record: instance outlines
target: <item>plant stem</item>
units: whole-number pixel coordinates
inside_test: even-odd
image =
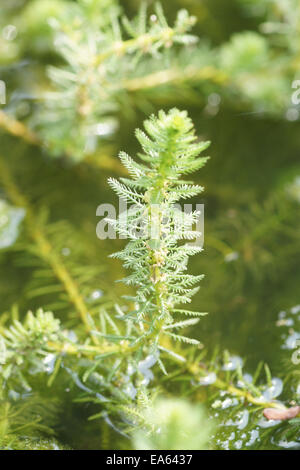
[[[276,402],[272,401],[263,401],[257,397],[256,397],[246,390],[240,389],[232,385],[227,383],[219,378],[218,377],[212,385],[212,386],[222,390],[226,390],[230,395],[232,395],[243,398],[249,402],[253,404],[258,405],[263,408],[269,407],[279,409],[286,409],[286,407],[281,403]],[[188,371],[198,378],[204,375],[207,371],[204,367],[195,363],[189,363],[187,367]]]
[[[12,118],[4,112],[0,110],[0,126],[9,133],[24,140],[26,142],[33,145],[40,145],[42,144],[40,140],[37,135],[28,128],[21,122]]]
[[[10,134],[23,140],[27,143],[32,145],[41,147],[44,145],[37,134],[32,131],[25,125],[21,122],[8,116],[7,113],[0,110],[0,127]],[[103,169],[107,169],[115,171],[119,173],[124,173],[124,168],[117,160],[112,157],[107,153],[104,153],[100,158],[98,154],[94,155],[89,155],[85,158],[85,162],[92,166],[96,168]],[[71,152],[66,151],[66,155]]]
[[[72,345],[68,343],[57,343],[49,342],[48,345],[49,349],[58,353],[63,353],[71,355],[80,355],[91,358],[106,353],[112,353],[126,355],[130,354],[137,350],[139,346],[131,346],[126,342],[119,346],[114,346],[107,344],[102,346],[100,345],[93,346],[87,345],[81,348],[76,347],[76,345]],[[248,402],[257,405],[261,408],[274,408],[283,410],[288,408],[284,404],[273,401],[262,401],[261,398],[256,397],[247,390],[240,389],[231,384],[229,384],[217,377],[212,386],[218,389],[223,390],[233,396],[243,398]],[[206,368],[194,362],[190,362],[185,365],[185,369],[197,379],[207,373]]]
[[[149,89],[164,85],[171,83],[193,82],[205,80],[209,80],[215,83],[222,84],[226,83],[228,80],[228,76],[223,72],[210,65],[206,65],[205,67],[199,68],[192,66],[185,68],[184,75],[179,68],[168,69],[152,73],[148,75],[141,77],[130,79],[123,82],[123,88],[124,88],[130,91],[138,91],[144,89]]]
[[[115,54],[119,55],[123,55],[130,51],[134,51],[138,49],[143,49],[147,50],[154,42],[163,41],[171,41],[176,32],[172,28],[168,27],[163,29],[157,34],[152,34],[146,33],[135,38],[130,39],[123,41],[115,41],[111,47],[110,47],[104,52],[95,57],[95,66],[98,66],[104,61],[111,56]]]

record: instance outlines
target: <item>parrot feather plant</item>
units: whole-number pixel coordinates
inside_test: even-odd
[[[157,362],[163,372],[167,374],[164,358],[182,362],[186,361],[172,346],[173,340],[197,346],[197,340],[178,334],[178,330],[196,324],[203,313],[190,311],[179,306],[188,303],[199,288],[194,286],[202,279],[203,275],[193,276],[186,272],[189,257],[201,251],[201,247],[185,242],[201,235],[191,228],[199,216],[197,211],[185,213],[176,204],[180,199],[194,196],[201,193],[203,188],[181,178],[202,167],[209,157],[199,157],[200,153],[207,148],[210,142],[198,142],[192,123],[186,112],[173,109],[167,113],[160,111],[158,117],[153,116],[144,123],[147,134],[138,129],[136,135],[143,149],[143,153],[139,155],[141,162],[137,163],[124,152],[120,152],[120,159],[131,175],[131,179],[123,178],[119,181],[110,178],[109,182],[120,197],[131,203],[125,218],[123,212],[117,220],[107,220],[119,233],[128,237],[129,241],[123,251],[111,255],[122,260],[126,268],[130,268],[132,273],[122,281],[127,285],[136,287],[135,295],[126,297],[126,306],[115,306],[115,313],[109,314],[102,309],[98,319],[94,316],[88,318],[88,327],[85,333],[80,328],[74,338],[68,330],[64,330],[50,312],[38,311],[36,317],[30,312],[23,324],[16,320],[12,326],[4,331],[1,341],[2,359],[2,388],[31,391],[32,387],[30,369],[40,373],[49,371],[49,363],[54,363],[47,384],[51,386],[61,368],[87,393],[83,400],[93,400],[104,405],[106,411],[99,414],[103,417],[108,412],[121,418],[128,428],[128,419],[135,430],[137,426],[146,426],[143,411],[150,408],[152,396],[146,388],[154,378],[152,368]],[[182,315],[189,317],[182,320]]]
[[[158,117],[153,116],[144,123],[147,134],[140,130],[135,131],[144,153],[138,155],[143,163],[138,163],[125,153],[120,152],[120,158],[132,177],[131,179],[121,178],[121,182],[110,177],[109,182],[120,198],[132,204],[128,211],[120,215],[117,221],[109,220],[119,234],[127,236],[130,240],[125,249],[111,256],[122,259],[125,267],[132,269],[132,273],[122,281],[137,288],[136,296],[127,298],[135,304],[135,310],[129,314],[133,321],[143,326],[143,334],[137,340],[137,345],[149,344],[155,353],[167,349],[160,343],[163,336],[191,344],[198,344],[197,340],[176,334],[178,329],[197,323],[201,313],[178,308],[180,304],[190,303],[192,296],[199,290],[195,285],[202,279],[202,275],[195,276],[186,273],[189,256],[200,252],[203,248],[189,243],[179,243],[185,239],[192,239],[201,235],[192,229],[199,215],[197,211],[186,213],[174,204],[183,198],[195,196],[204,190],[201,186],[182,181],[182,177],[202,167],[206,162],[208,157],[199,157],[200,153],[208,147],[209,142],[197,142],[192,123],[185,113],[173,108],[168,114],[161,110]],[[178,321],[178,316],[183,314],[191,318]]]
[[[293,426],[280,428],[281,436],[299,431],[299,405],[289,408],[275,398],[282,389],[281,380],[273,378],[267,365],[259,364],[252,380],[243,373],[241,360],[225,351],[223,361],[216,352],[210,361],[203,362],[205,353],[197,339],[181,334],[180,330],[196,324],[204,313],[194,311],[186,306],[192,299],[203,276],[188,274],[188,259],[202,250],[199,241],[201,234],[193,229],[199,218],[199,211],[183,211],[178,202],[201,194],[203,187],[185,179],[187,175],[202,168],[209,157],[200,155],[210,144],[198,140],[191,120],[185,111],[172,109],[168,112],[160,111],[157,116],[152,115],[144,124],[145,131],[137,130],[136,136],[142,148],[138,161],[121,151],[120,158],[130,176],[119,180],[110,178],[109,183],[118,195],[130,206],[115,219],[107,217],[105,222],[124,238],[129,240],[124,249],[110,256],[120,260],[131,273],[122,280],[132,292],[112,308],[100,304],[98,310],[78,316],[76,326],[74,321],[64,324],[51,313],[40,309],[34,314],[29,312],[23,322],[18,319],[18,312],[13,312],[14,321],[10,327],[0,326],[0,448],[52,448],[58,445],[55,440],[43,441],[44,435],[52,437],[55,427],[55,417],[61,410],[62,393],[58,385],[57,400],[43,408],[43,396],[37,387],[40,380],[50,388],[55,383],[67,384],[76,403],[87,403],[96,409],[89,419],[99,421],[99,439],[102,448],[106,448],[105,439],[108,427],[124,439],[130,437],[135,448],[229,448],[230,437],[226,435],[229,422],[237,426],[245,438],[244,428],[253,433],[263,410],[265,416],[281,416],[281,420],[292,418]],[[188,403],[182,398],[175,398],[170,388],[178,378],[182,383],[176,393],[183,397],[189,393],[198,393],[202,386],[211,386],[220,390],[219,396],[230,402],[230,418],[213,434],[215,426],[211,419],[219,414],[208,416],[201,404]],[[211,402],[212,409],[223,408],[223,402],[213,392],[199,401]],[[24,442],[24,428],[30,441]],[[197,427],[207,430],[197,434]],[[266,382],[262,382],[263,371]],[[159,429],[164,430],[160,438]]]

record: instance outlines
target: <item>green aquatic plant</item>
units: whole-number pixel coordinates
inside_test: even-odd
[[[34,314],[30,312],[21,322],[14,310],[12,326],[1,325],[0,348],[1,404],[4,415],[0,444],[4,448],[26,446],[19,416],[25,418],[27,414],[17,411],[30,399],[35,400],[40,380],[48,390],[60,383],[67,383],[77,403],[88,403],[94,407],[89,419],[104,423],[124,437],[133,437],[133,445],[138,448],[188,447],[187,438],[193,447],[232,448],[257,444],[257,438],[268,439],[265,433],[256,431],[264,409],[271,409],[282,415],[294,412],[288,409],[289,402],[279,402],[275,399],[282,391],[282,381],[272,375],[268,367],[260,363],[253,377],[244,373],[241,358],[225,352],[223,357],[217,352],[208,360],[206,351],[198,340],[186,334],[179,334],[178,330],[194,327],[203,313],[186,308],[197,291],[196,285],[204,276],[188,274],[189,257],[202,251],[201,245],[190,243],[195,239],[199,242],[200,232],[193,228],[199,217],[199,211],[183,211],[178,202],[202,193],[203,187],[186,179],[187,175],[203,167],[208,157],[198,156],[210,143],[198,140],[191,120],[185,111],[172,109],[168,112],[161,111],[144,122],[146,132],[137,129],[136,136],[143,149],[138,162],[122,151],[119,156],[131,176],[118,180],[110,178],[108,182],[129,207],[116,219],[106,218],[105,223],[123,237],[129,238],[127,245],[111,257],[121,260],[132,273],[122,279],[129,290],[123,301],[114,305],[101,303],[88,311],[88,305],[78,294],[78,288],[58,255],[54,253],[27,203],[32,239],[45,250],[44,257],[68,293],[75,308],[71,320],[61,321],[51,313],[40,309]],[[40,440],[51,433],[46,425],[53,422],[47,416],[42,420],[35,417],[40,405],[38,401],[31,408],[33,414],[28,421],[27,430],[38,448]],[[205,416],[205,412],[184,400],[176,401],[171,390],[176,381],[181,397],[191,394],[210,406],[209,418]],[[189,426],[192,430],[205,420],[206,433],[189,438],[181,423],[182,415],[191,417]],[[296,418],[290,424],[284,423],[282,433],[296,438],[299,429]],[[9,192],[17,203],[23,200],[2,166]],[[164,432],[158,437],[157,421],[165,412]],[[212,417],[219,424],[216,430],[210,425]],[[237,440],[229,438],[233,432],[237,432]],[[295,375],[293,371],[292,386],[295,387]],[[18,398],[17,405],[10,400]]]
[[[300,398],[298,353],[299,325],[299,236],[298,131],[297,82],[299,66],[299,2],[295,0],[161,1],[163,8],[133,0],[2,0],[0,24],[0,122],[1,134],[0,177],[0,335],[0,448],[45,448],[57,445],[52,436],[74,448],[118,448],[175,446],[187,441],[174,421],[166,419],[163,435],[155,434],[157,410],[177,408],[196,415],[199,406],[207,408],[198,423],[216,422],[208,445],[215,449],[299,448],[299,418],[295,415]],[[186,158],[192,146],[211,139],[211,163],[192,175],[196,185],[172,163],[174,149],[163,147],[172,144],[170,126],[179,133],[178,121],[188,122],[183,113],[166,110],[182,106],[193,117],[200,140],[179,142],[185,149],[179,159],[189,169],[193,159]],[[98,203],[116,201],[107,183],[108,175],[117,177],[109,182],[130,207],[106,231],[119,230],[121,240],[97,240],[95,214]],[[196,235],[190,225],[199,215],[182,211],[178,203],[197,201],[198,193],[205,204],[205,252],[200,256],[191,256],[202,251],[194,239],[184,240],[184,235]],[[153,112],[155,116],[138,135],[143,147],[141,159],[121,154],[121,164],[116,155],[121,147],[134,156],[137,151],[132,129]],[[195,311],[211,312],[203,320]],[[205,182],[207,189],[203,195],[197,192]],[[195,293],[203,272],[200,293]],[[206,439],[194,445],[207,447]],[[272,416],[281,417],[274,424]]]
[[[293,0],[287,2],[285,7],[279,0],[263,1],[258,9],[256,1],[240,0],[243,12],[246,7],[258,18],[256,31],[242,31],[233,35],[217,47],[212,47],[205,38],[190,34],[197,18],[183,9],[179,10],[172,26],[159,3],[148,12],[146,3],[142,2],[136,16],[129,20],[117,0],[91,1],[77,0],[77,2],[39,0],[4,6],[3,23],[4,33],[0,40],[4,55],[3,78],[7,85],[7,97],[10,103],[0,115],[0,125],[9,132],[46,148],[49,155],[66,156],[73,162],[87,161],[96,166],[115,168],[115,162],[110,158],[113,151],[112,138],[120,129],[122,114],[135,115],[138,109],[148,113],[157,101],[182,104],[198,102],[205,115],[212,116],[218,114],[222,98],[243,110],[249,106],[258,116],[262,113],[291,120],[298,120],[297,110],[290,107],[291,81],[297,70],[299,4]],[[19,93],[13,94],[14,86],[19,87],[18,74],[14,74],[15,61],[21,69],[29,56],[33,60],[41,58],[38,71],[32,70],[35,79]],[[49,55],[55,57],[51,64],[46,64]],[[40,75],[48,77],[45,81],[40,81]],[[285,54],[279,54],[278,43]],[[209,12],[200,17],[200,24]]]
[[[5,331],[4,336],[1,337],[1,374],[2,384],[8,385],[13,388],[15,380],[21,383],[24,389],[31,390],[31,388],[24,377],[22,371],[33,367],[40,371],[46,371],[47,367],[47,361],[45,361],[47,354],[45,347],[49,341],[57,341],[60,324],[59,320],[55,319],[51,312],[44,312],[40,309],[35,316],[30,312],[28,312],[26,319],[23,323],[15,320],[13,325]]]
[[[130,268],[134,273],[122,280],[126,285],[137,287],[136,295],[128,298],[136,305],[130,317],[137,322],[144,324],[145,334],[137,341],[141,344],[151,341],[153,347],[161,348],[158,341],[162,334],[183,342],[198,344],[198,341],[177,334],[176,330],[198,323],[197,317],[205,314],[177,307],[181,304],[190,303],[192,296],[199,290],[195,286],[204,276],[186,274],[188,257],[202,251],[202,247],[186,243],[179,243],[183,240],[199,238],[202,234],[192,230],[199,216],[197,211],[186,213],[175,205],[179,200],[195,196],[203,191],[202,187],[185,181],[181,178],[203,167],[208,157],[198,157],[200,153],[208,147],[209,142],[197,142],[192,123],[186,113],[174,109],[167,113],[161,111],[157,117],[153,116],[144,123],[148,136],[141,130],[136,130],[136,136],[145,152],[138,157],[145,163],[138,163],[125,153],[120,152],[120,158],[133,178],[121,178],[121,182],[111,178],[109,182],[120,198],[132,204],[128,211],[122,213],[116,221],[108,220],[120,235],[127,236],[130,240],[124,250],[111,256],[122,260],[126,268]],[[189,319],[177,321],[180,315],[189,316]]]
[[[112,256],[122,259],[125,267],[132,269],[133,274],[122,280],[129,286],[137,286],[136,296],[127,296],[128,303],[134,304],[134,310],[124,313],[119,306],[116,311],[117,315],[126,325],[125,332],[121,332],[120,328],[106,312],[101,312],[98,323],[88,314],[80,316],[95,346],[86,346],[86,351],[99,356],[99,365],[103,357],[124,354],[128,355],[139,373],[144,369],[146,382],[152,375],[149,369],[157,362],[165,374],[166,370],[160,355],[168,355],[184,362],[184,358],[166,346],[173,340],[199,346],[199,341],[177,333],[177,330],[196,324],[204,313],[191,311],[184,308],[178,308],[180,304],[190,303],[192,296],[199,290],[193,286],[202,279],[202,275],[195,276],[186,273],[189,256],[201,252],[203,248],[181,241],[200,237],[200,233],[191,229],[200,214],[196,211],[186,213],[174,205],[182,198],[194,196],[202,192],[202,187],[180,178],[202,167],[208,158],[197,156],[208,146],[208,142],[197,142],[192,123],[186,113],[173,109],[168,113],[160,112],[158,118],[152,116],[144,125],[150,136],[146,136],[141,130],[136,133],[145,153],[139,156],[149,165],[137,163],[125,153],[120,153],[120,158],[133,176],[132,180],[124,178],[119,182],[110,178],[110,183],[122,198],[136,203],[129,208],[126,221],[123,214],[115,221],[109,221],[119,233],[128,235],[131,239],[124,250]],[[2,368],[4,373],[8,378],[13,370],[13,363],[18,364],[17,375],[22,378],[21,371],[26,348],[33,353],[34,362],[37,361],[36,352],[41,348],[38,342],[41,337],[47,350],[41,352],[42,356],[50,352],[72,351],[72,346],[67,337],[59,335],[59,323],[48,313],[39,311],[36,318],[29,314],[24,325],[17,321],[11,329],[6,331],[3,354],[9,365]],[[132,231],[137,225],[141,225],[143,234],[139,239]],[[106,341],[120,343],[112,348]],[[32,355],[28,354],[24,359],[30,362]],[[85,374],[86,380],[90,374],[88,369]],[[183,320],[179,319],[182,315],[189,317]],[[13,351],[20,353],[20,357],[14,355]],[[146,363],[139,366],[144,357]],[[74,352],[80,352],[74,345]],[[106,330],[112,328],[113,334]],[[96,369],[93,363],[92,370]]]
[[[182,242],[201,236],[191,228],[199,215],[197,211],[185,213],[175,205],[181,198],[194,196],[202,192],[203,188],[181,178],[202,167],[208,157],[197,157],[210,143],[197,141],[192,122],[185,113],[174,109],[168,113],[160,112],[158,117],[153,116],[144,123],[149,137],[140,130],[136,133],[145,153],[139,156],[144,163],[137,163],[125,153],[120,154],[121,160],[132,175],[132,179],[122,178],[121,182],[110,178],[110,183],[118,193],[120,197],[135,203],[129,208],[127,222],[122,213],[116,221],[109,221],[120,234],[129,236],[130,240],[125,249],[113,256],[122,260],[126,268],[131,268],[134,274],[122,280],[128,285],[137,287],[136,296],[127,296],[127,304],[135,306],[132,311],[116,306],[115,314],[107,314],[103,309],[98,317],[80,316],[90,337],[85,339],[82,329],[77,330],[78,336],[64,330],[50,312],[39,310],[35,316],[29,312],[24,322],[16,320],[10,328],[4,330],[1,343],[3,385],[5,389],[32,390],[32,375],[49,375],[47,382],[51,387],[60,370],[67,371],[78,386],[86,392],[81,399],[100,403],[107,410],[93,416],[105,418],[107,412],[118,420],[118,428],[132,430],[143,429],[146,421],[143,415],[142,397],[143,391],[155,378],[151,369],[157,362],[165,375],[169,366],[164,363],[170,360],[185,362],[185,358],[172,345],[173,341],[196,345],[201,344],[197,340],[178,334],[177,330],[195,325],[201,313],[179,308],[179,304],[189,303],[197,290],[193,286],[204,277],[186,274],[189,256],[200,252],[203,248]],[[132,230],[138,224],[142,229],[142,236],[138,239]],[[147,409],[151,407],[152,399],[148,398]],[[79,356],[84,356],[85,360],[82,365]],[[184,320],[180,319],[182,315],[190,317]],[[127,418],[122,424],[124,414]]]
[[[32,119],[32,124],[55,155],[66,154],[75,161],[82,160],[85,156],[97,153],[99,146],[98,140],[108,140],[118,127],[117,114],[124,103],[128,104],[126,81],[139,62],[157,56],[174,45],[183,45],[193,43],[196,38],[188,33],[196,20],[184,10],[179,11],[173,27],[169,26],[160,4],[155,5],[155,14],[148,20],[146,3],[142,3],[137,17],[130,21],[125,15],[120,16],[120,11],[112,1],[102,5],[91,14],[89,7],[83,2],[67,15],[68,21],[55,19],[50,20],[55,31],[57,51],[64,59],[67,65],[58,67],[50,66],[48,72],[52,85],[52,90],[43,95],[41,111]]]

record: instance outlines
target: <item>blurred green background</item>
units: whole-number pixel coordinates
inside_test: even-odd
[[[61,257],[73,268],[83,265],[91,272],[80,292],[87,299],[98,290],[103,302],[111,302],[125,292],[123,286],[112,283],[123,275],[120,263],[106,259],[107,255],[123,245],[123,241],[99,240],[96,236],[96,208],[100,203],[117,202],[106,181],[108,176],[121,174],[116,154],[122,149],[134,156],[139,151],[133,132],[151,112],[176,106],[189,112],[199,136],[211,142],[209,163],[193,178],[206,188],[202,198],[194,202],[205,203],[205,235],[204,252],[191,261],[191,272],[206,274],[193,305],[197,310],[210,312],[199,324],[193,334],[211,351],[217,346],[244,358],[250,371],[260,360],[267,361],[275,375],[285,373],[280,350],[280,336],[275,325],[279,311],[288,309],[300,303],[300,160],[299,107],[291,101],[293,81],[300,75],[300,6],[296,0],[186,0],[162,1],[166,17],[172,26],[177,9],[185,8],[198,19],[192,33],[199,37],[198,43],[190,46],[178,46],[159,57],[144,57],[131,68],[124,62],[107,78],[110,85],[131,79],[131,85],[115,91],[103,86],[107,94],[93,96],[91,114],[104,116],[106,125],[111,126],[110,133],[99,138],[91,151],[80,151],[80,124],[63,110],[49,110],[43,92],[57,90],[69,111],[73,102],[72,90],[49,78],[49,64],[68,69],[53,24],[58,20],[76,40],[76,22],[84,10],[94,29],[101,21],[105,27],[107,9],[117,6],[111,1],[24,0],[1,0],[0,27],[0,79],[6,83],[6,102],[0,109],[10,120],[0,116],[0,166],[0,197],[15,206],[29,208],[35,219]],[[21,223],[17,243],[0,251],[0,289],[2,324],[6,322],[13,305],[22,313],[40,306],[51,307],[55,314],[73,325],[74,309],[63,296],[58,302],[56,292],[41,291],[41,265],[45,260],[36,247],[31,221]],[[122,11],[131,18],[137,13],[140,1],[119,1]],[[134,88],[134,79],[148,76],[152,86]],[[37,145],[25,136],[30,128],[43,144]],[[164,84],[158,70],[175,73]],[[87,23],[79,21],[78,31],[85,31]],[[75,159],[72,144],[79,151]],[[111,104],[106,109],[105,96]],[[150,14],[154,3],[149,2]],[[16,127],[17,120],[24,128]]]

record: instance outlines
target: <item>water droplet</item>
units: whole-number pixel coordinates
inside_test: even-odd
[[[297,306],[292,307],[290,310],[292,314],[296,314],[300,312],[300,305],[295,305]]]
[[[201,385],[210,385],[214,383],[216,381],[217,377],[215,372],[211,372],[207,374],[207,375],[200,378],[199,383]]]
[[[282,393],[283,388],[283,384],[282,380],[276,377],[275,377],[271,379],[272,385],[266,389],[263,393],[263,397],[268,401],[272,400],[277,397]]]
[[[211,406],[213,407],[211,408],[217,409],[215,408],[220,408],[222,405],[222,401],[218,399],[214,401]]]
[[[245,381],[245,382],[250,383],[252,383],[253,379],[252,375],[248,373],[245,373],[243,376],[243,377]]]
[[[68,330],[66,334],[70,341],[75,342],[77,342],[78,339],[76,333],[72,330]]]
[[[71,252],[70,248],[66,247],[64,247],[63,249],[62,247],[61,254],[64,256],[69,256]]]
[[[238,402],[237,398],[226,398],[221,404],[221,408],[224,409],[228,408],[228,407],[237,405],[238,403]]]
[[[265,418],[261,418],[261,420],[257,423],[259,427],[264,428],[268,428],[274,426],[282,422],[279,420],[266,420]]]
[[[240,449],[241,449],[243,442],[242,440],[238,440],[234,443],[234,447],[239,450]]]
[[[134,400],[137,394],[137,391],[133,384],[130,381],[124,388],[124,392],[133,400]]]
[[[154,376],[151,370],[149,369],[156,363],[158,359],[158,355],[156,352],[155,354],[151,354],[149,355],[143,360],[138,363],[138,369],[140,373],[144,376],[144,378],[141,383],[143,385],[148,385],[151,380],[153,380]]]
[[[236,423],[237,426],[239,430],[241,430],[245,428],[247,426],[249,418],[249,411],[247,410],[243,410],[239,419]]]
[[[282,347],[284,349],[295,349],[297,346],[297,340],[299,340],[300,338],[300,333],[296,332],[293,333],[287,337]]]
[[[53,372],[56,360],[56,355],[54,354],[49,354],[43,359],[43,363],[45,366],[44,370],[49,374],[50,374]]]
[[[231,252],[226,255],[225,256],[224,258],[226,262],[231,262],[237,260],[239,257],[239,253],[237,252]]]
[[[110,135],[114,133],[117,129],[117,123],[114,119],[110,121],[99,123],[97,124],[92,127],[91,131],[93,135],[102,136]]]
[[[245,443],[246,446],[250,446],[254,444],[254,443],[257,439],[259,437],[259,433],[258,430],[255,429],[250,431],[250,436],[249,440]]]
[[[143,360],[138,363],[138,368],[139,370],[143,369],[143,370],[151,368],[157,361],[158,357],[157,355],[151,354],[150,354]]]
[[[278,318],[281,319],[282,319],[286,317],[286,311],[280,311],[278,315]]]
[[[285,319],[281,319],[276,322],[276,326],[293,326],[294,324],[294,323],[293,319],[287,318]]]
[[[99,289],[94,291],[93,291],[91,295],[91,299],[93,300],[97,300],[101,298],[103,295],[103,291]]]
[[[241,358],[238,356],[231,356],[228,361],[223,365],[222,370],[228,371],[232,371],[237,369],[240,365],[241,367],[243,363],[242,358]]]
[[[237,386],[243,388],[244,388],[246,382],[247,383],[252,383],[253,379],[252,375],[248,373],[244,373],[246,374],[243,374],[243,382],[242,380],[238,380],[237,382]]]
[[[144,377],[142,381],[141,380],[141,385],[147,386],[152,379],[153,381],[154,376],[152,372],[149,370],[144,370],[146,371],[141,371]]]
[[[136,370],[133,366],[132,364],[129,364],[127,368],[127,371],[128,375],[132,375],[135,371],[136,373]]]
[[[299,448],[299,442],[293,441],[282,440],[278,442],[277,445],[284,448],[288,448],[297,447]]]
[[[8,396],[11,400],[15,401],[21,398],[21,394],[17,392],[14,390],[9,390],[8,395]]]

